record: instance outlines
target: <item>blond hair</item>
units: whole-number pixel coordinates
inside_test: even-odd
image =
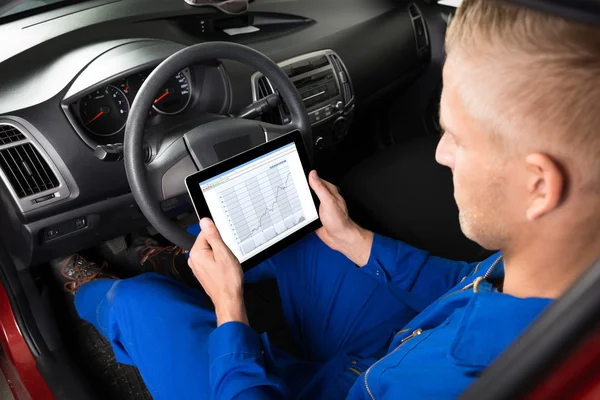
[[[519,144],[526,142],[538,151],[548,153],[564,164],[580,177],[581,187],[591,187],[600,192],[600,28],[586,25],[529,9],[510,5],[494,0],[464,0],[447,32],[446,49],[449,58],[456,54],[466,60],[478,60],[479,65],[501,65],[499,74],[504,81],[502,104],[494,104],[478,111],[496,121],[489,121],[503,134],[518,135]],[[491,67],[488,71],[491,79],[496,71]],[[466,103],[477,103],[475,98]]]

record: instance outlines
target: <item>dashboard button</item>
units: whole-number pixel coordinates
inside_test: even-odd
[[[74,226],[75,224],[75,229],[77,230],[85,228],[87,226],[87,222],[85,217],[82,217],[75,219]]]
[[[335,139],[339,140],[343,138],[346,134],[346,119],[342,117],[339,117],[335,122],[333,128],[333,135]]]
[[[347,77],[344,71],[341,71],[339,74],[341,82],[342,83],[346,83],[348,82]]]
[[[59,236],[60,234],[59,230],[57,226],[53,226],[46,229],[45,234],[46,239],[48,240],[53,239]]]
[[[323,149],[324,145],[324,141],[323,137],[320,137],[320,136],[316,138],[314,145],[316,150],[320,150]]]

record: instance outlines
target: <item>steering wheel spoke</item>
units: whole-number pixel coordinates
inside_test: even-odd
[[[162,144],[160,152],[147,167],[147,177],[149,185],[149,189],[158,204],[165,200],[171,199],[187,192],[185,185],[185,178],[198,170],[185,144],[183,137],[180,137]]]
[[[295,124],[291,123],[284,125],[277,125],[261,121],[257,121],[263,129],[265,133],[266,140],[269,141],[299,129]]]

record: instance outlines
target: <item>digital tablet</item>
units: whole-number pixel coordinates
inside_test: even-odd
[[[224,241],[246,270],[256,265],[321,226],[318,214],[319,200],[308,184],[308,175],[311,169],[300,131],[295,131],[246,151],[187,177],[186,185],[197,214],[199,218],[211,217],[217,227]]]

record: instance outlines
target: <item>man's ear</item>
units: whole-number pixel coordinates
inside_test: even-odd
[[[528,173],[527,184],[529,203],[527,210],[527,218],[531,221],[535,220],[549,213],[559,206],[563,197],[566,185],[566,178],[563,171],[556,162],[546,155],[538,153],[528,155],[525,159]]]

